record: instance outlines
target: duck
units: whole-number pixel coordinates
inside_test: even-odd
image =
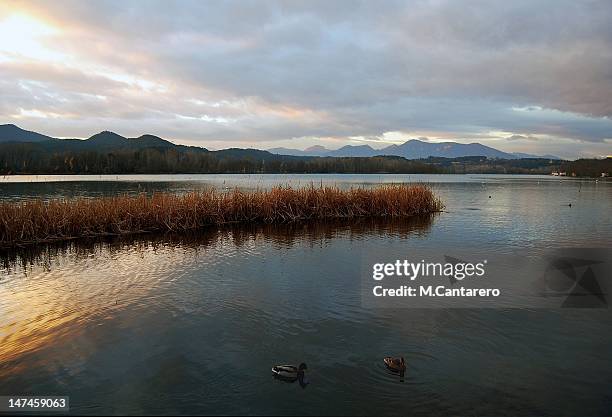
[[[392,370],[391,371],[403,373],[406,369],[405,361],[403,357],[396,358],[390,357],[385,357],[383,360],[388,369]]]
[[[275,376],[286,379],[290,379],[295,380],[299,378],[304,376],[304,371],[307,370],[307,366],[305,363],[301,363],[299,366],[291,365],[276,365],[272,367],[272,372]]]
[[[307,369],[307,365],[305,363],[301,363],[299,366],[291,365],[276,365],[272,367],[272,372],[275,378],[288,382],[292,383],[298,381],[300,386],[305,389],[310,382],[305,378],[305,370]]]

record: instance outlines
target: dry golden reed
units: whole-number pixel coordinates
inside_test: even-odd
[[[435,212],[442,210],[442,204],[428,187],[421,185],[385,185],[375,188],[354,188],[347,190],[327,186],[317,187],[313,186],[295,189],[287,186],[251,192],[236,190],[226,192],[213,190],[180,195],[161,193],[150,195],[106,197],[100,198],[81,198],[45,201],[6,202],[0,203],[0,246],[10,246],[75,238],[138,233],[157,231],[186,231],[214,225],[233,223],[270,223],[312,219],[336,219],[360,217],[404,217]]]

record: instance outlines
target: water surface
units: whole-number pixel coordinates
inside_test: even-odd
[[[465,310],[367,309],[360,301],[361,257],[375,250],[404,253],[423,247],[449,251],[459,247],[505,255],[527,247],[532,257],[556,247],[612,247],[612,184],[600,181],[508,176],[252,176],[222,176],[122,177],[104,181],[70,177],[69,181],[0,183],[0,199],[8,200],[167,191],[182,192],[210,187],[253,188],[284,184],[329,183],[344,187],[374,185],[381,182],[427,181],[446,203],[446,210],[436,216],[395,221],[360,221],[210,229],[187,235],[150,235],[101,241],[82,241],[1,253],[0,283],[0,394],[70,394],[73,413],[241,414],[538,415],[609,415],[612,405],[610,354],[612,347],[612,319],[609,310]],[[272,364],[307,362],[310,384],[306,389],[271,378]],[[409,367],[403,378],[387,373],[381,361],[384,355],[405,355]]]

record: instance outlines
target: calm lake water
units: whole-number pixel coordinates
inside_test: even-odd
[[[364,254],[383,249],[400,255],[419,247],[447,251],[460,247],[504,255],[526,247],[534,258],[555,247],[612,247],[612,182],[531,176],[325,175],[197,175],[179,176],[7,177],[0,179],[0,200],[13,200],[168,191],[180,193],[209,187],[250,189],[278,184],[335,184],[345,187],[394,182],[428,182],[446,204],[446,211],[432,217],[392,221],[361,221],[211,229],[188,235],[156,235],[36,247],[0,253],[0,394],[70,395],[71,412],[82,414],[318,414],[599,416],[612,414],[612,315],[608,309],[535,310],[515,309],[375,309],[362,306],[360,288]],[[275,380],[269,371],[273,364],[307,362],[308,388]],[[381,360],[387,355],[404,355],[408,370],[403,378],[387,373]]]

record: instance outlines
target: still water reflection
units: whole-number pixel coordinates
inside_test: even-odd
[[[610,186],[592,183],[489,180],[436,184],[448,210],[436,216],[398,221],[373,221],[318,223],[212,229],[189,235],[153,235],[93,242],[83,241],[1,253],[0,284],[0,394],[70,394],[73,413],[343,414],[438,415],[607,415],[612,407],[610,353],[612,349],[612,318],[608,310],[403,310],[363,308],[360,298],[361,257],[376,249],[408,254],[413,248],[471,248],[503,254],[525,247],[536,257],[546,248],[567,246],[612,246]],[[309,388],[274,380],[269,372],[273,363],[308,363]],[[385,371],[382,357],[402,354],[408,362],[404,380]]]

